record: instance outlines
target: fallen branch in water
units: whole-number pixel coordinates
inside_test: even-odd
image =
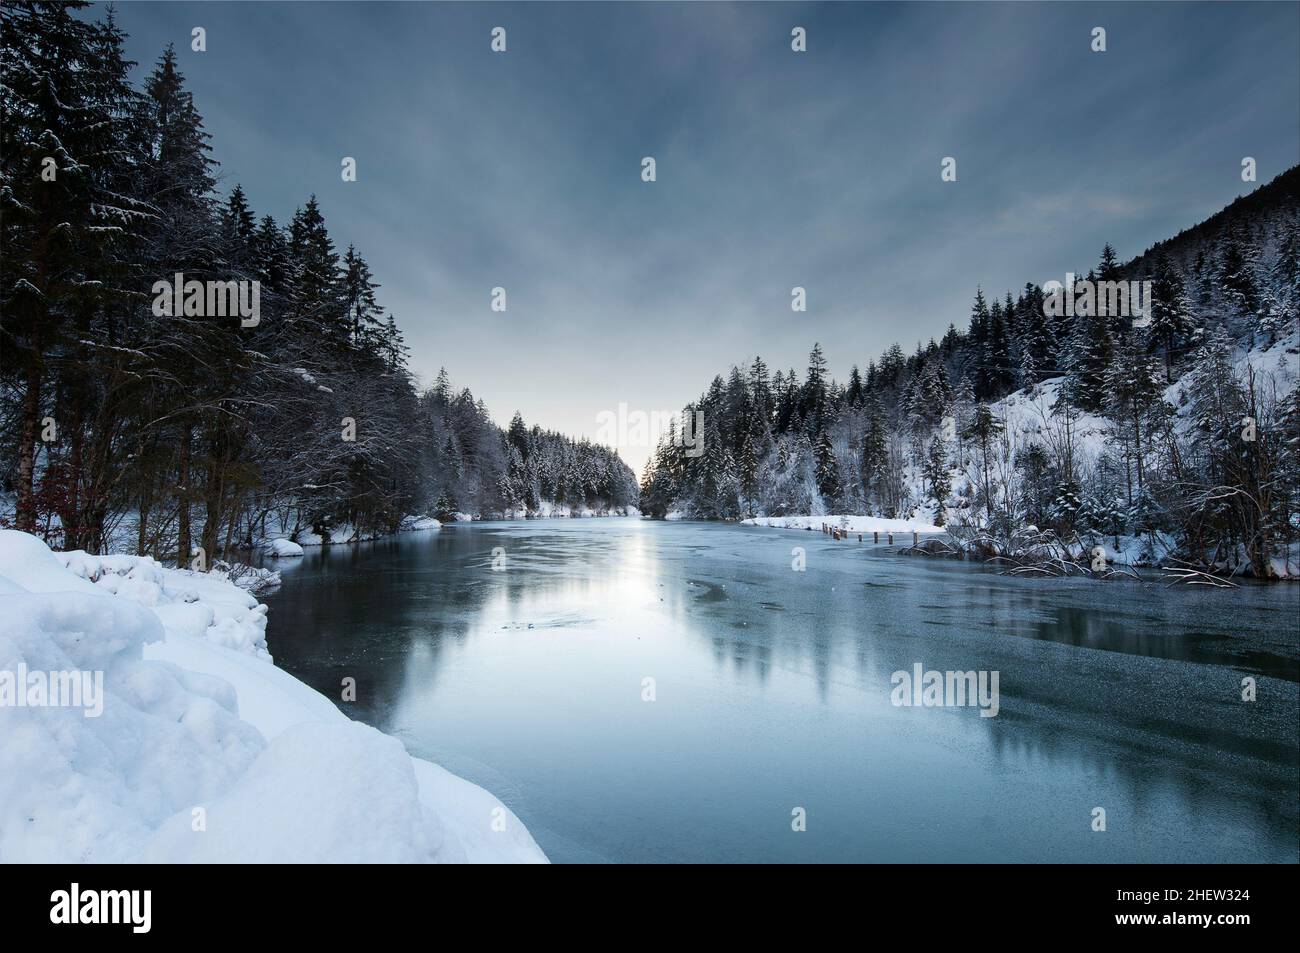
[[[1205,572],[1190,568],[1178,567],[1161,567],[1161,572],[1176,574],[1166,588],[1169,588],[1180,583],[1191,585],[1206,585],[1218,588],[1240,588],[1237,584]]]
[[[929,539],[917,545],[904,547],[898,549],[898,553],[913,555],[940,556],[958,558],[964,555],[961,550],[936,539]]]

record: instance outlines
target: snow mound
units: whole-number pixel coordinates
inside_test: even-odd
[[[123,555],[93,555],[80,551],[53,553],[44,549],[49,558],[77,578],[93,583],[96,590],[109,593],[154,609],[165,622],[192,636],[206,638],[218,644],[268,662],[272,661],[265,638],[267,608],[244,589],[231,583],[228,571],[204,572],[167,569],[151,557]],[[9,543],[0,541],[0,553],[9,548]],[[30,549],[24,542],[19,548]],[[0,564],[0,575],[6,574]]]
[[[264,632],[266,608],[220,574],[170,570],[146,557],[55,554],[32,535],[0,530],[0,587],[6,610],[0,618],[0,677],[18,672],[77,674],[98,678],[98,707],[0,700],[0,862],[546,862],[521,822],[491,794],[424,761],[410,758],[398,740],[350,720],[324,697],[269,663],[263,638],[260,652],[249,651],[248,629]]]
[[[266,541],[263,546],[264,551],[270,556],[278,558],[285,558],[300,557],[305,554],[302,546],[286,538],[274,538]]]

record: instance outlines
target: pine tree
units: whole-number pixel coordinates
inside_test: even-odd
[[[292,319],[313,331],[336,354],[344,352],[351,340],[352,328],[347,316],[348,305],[340,272],[339,260],[314,194],[304,207],[296,212],[290,225],[289,258],[293,286]]]
[[[751,432],[756,436],[764,436],[767,429],[771,427],[774,401],[772,384],[769,380],[767,365],[757,356],[751,365],[747,382],[754,410],[755,425]],[[777,388],[779,390],[779,372]]]
[[[993,369],[989,367],[990,353],[989,341],[990,333],[991,313],[981,288],[977,287],[976,297],[972,306],[967,340],[969,353],[974,360],[974,367],[970,369],[976,397],[982,399],[992,396],[995,386]]]
[[[935,525],[943,526],[946,518],[945,511],[946,500],[951,493],[951,481],[947,456],[943,443],[938,436],[933,436],[930,441],[923,470],[923,478],[928,489],[929,498],[935,502]]]
[[[380,333],[378,348],[386,367],[391,372],[400,372],[406,367],[409,356],[409,349],[404,342],[404,337],[397,325],[394,315],[389,313],[386,317],[383,329]]]
[[[1257,307],[1257,293],[1255,280],[1241,250],[1241,246],[1235,236],[1230,236],[1222,249],[1217,277],[1219,293],[1229,313],[1238,317],[1248,317],[1255,314]]]
[[[510,444],[521,455],[521,462],[527,458],[529,437],[525,423],[520,412],[516,411],[511,420],[507,433],[507,438]]]
[[[846,400],[850,407],[856,408],[861,405],[863,397],[863,381],[859,370],[856,364],[851,367],[849,379],[849,384],[846,393]]]
[[[1075,316],[1063,363],[1073,404],[1087,411],[1099,410],[1104,400],[1105,375],[1113,360],[1115,344],[1111,334],[1110,322],[1104,318],[1088,316]]]
[[[826,407],[827,395],[826,361],[819,344],[815,344],[809,356],[808,370],[800,400],[800,409],[810,437],[814,436],[822,426]]]
[[[355,250],[350,243],[342,261],[341,290],[351,342],[355,347],[365,349],[383,338],[383,309],[377,302],[375,292],[379,285],[373,281],[369,265]]]
[[[1103,248],[1097,270],[1097,280],[1104,282],[1118,281],[1121,277],[1118,258],[1114,248],[1107,242]]]
[[[936,427],[944,416],[952,400],[952,390],[942,364],[937,361],[929,361],[913,380],[913,385],[906,400],[909,427],[915,435],[925,436]]]
[[[814,449],[814,455],[816,463],[816,479],[818,491],[828,507],[833,509],[840,500],[842,490],[839,467],[831,440],[827,432],[823,427],[818,434]]]
[[[864,408],[866,419],[866,429],[863,435],[861,445],[861,465],[860,470],[864,497],[868,502],[881,500],[881,485],[887,462],[888,448],[888,434],[886,426],[883,407],[879,398],[875,393],[869,392],[866,397]]]
[[[1167,383],[1172,381],[1172,357],[1176,344],[1189,328],[1187,307],[1182,281],[1171,267],[1167,259],[1161,258],[1151,289],[1151,311],[1149,328],[1152,340],[1161,342],[1165,360],[1165,379]]]
[[[227,258],[233,266],[241,271],[250,264],[253,257],[254,244],[257,228],[256,220],[241,186],[237,184],[232,191],[221,213],[220,224]]]
[[[444,522],[454,522],[458,509],[457,504],[448,489],[444,489],[439,495],[433,506],[433,516],[437,519]]]

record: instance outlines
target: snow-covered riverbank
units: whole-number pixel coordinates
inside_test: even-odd
[[[0,733],[0,862],[545,862],[545,857],[521,822],[491,794],[427,761],[410,757],[398,740],[347,718],[330,700],[273,666],[266,640],[266,607],[220,574],[171,570],[146,557],[54,553],[32,535],[0,530]]]
[[[892,519],[880,517],[849,515],[754,517],[741,521],[742,525],[748,525],[787,529],[820,529],[824,524],[852,533],[901,533],[940,534],[945,532],[943,528],[929,523],[923,519]]]

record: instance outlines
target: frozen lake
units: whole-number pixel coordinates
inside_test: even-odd
[[[833,541],[816,532],[618,519],[469,523],[279,562],[285,585],[271,597],[268,640],[277,664],[337,701],[344,677],[356,678],[357,700],[341,709],[402,739],[409,750],[486,787],[512,807],[553,861],[964,861],[968,862],[1297,861],[1300,586],[1251,586],[1235,591],[1166,588],[1160,583],[1012,579],[966,564],[894,555],[883,546]],[[999,672],[999,714],[982,718],[978,707],[902,707],[891,704],[892,672],[926,669]],[[1258,700],[1243,702],[1241,682],[1256,678]],[[806,570],[794,571],[794,546],[806,550]],[[1097,806],[1105,809],[1106,831],[1092,830]],[[806,812],[806,831],[791,829],[799,808]]]

